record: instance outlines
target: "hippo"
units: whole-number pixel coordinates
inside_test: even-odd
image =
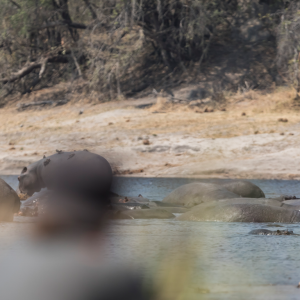
[[[166,210],[161,208],[157,208],[155,209],[136,209],[132,210],[112,211],[110,212],[109,217],[112,219],[168,219],[175,218],[175,215],[174,215]]]
[[[201,209],[203,210],[218,206],[218,205],[239,204],[260,204],[273,206],[280,207],[282,206],[282,202],[281,202],[276,198],[231,198],[229,199],[222,199],[203,203],[193,207],[190,211],[193,210],[202,208]]]
[[[169,214],[178,213],[183,213],[189,210],[181,206],[175,206],[168,204],[162,204],[162,207],[160,207],[160,201],[150,201],[149,199],[140,197],[132,197],[120,196],[116,194],[112,193],[110,198],[111,202],[109,207],[110,209],[109,217],[113,219],[120,219],[147,218],[174,218],[175,216]],[[24,216],[35,217],[44,214],[47,208],[47,203],[51,196],[51,191],[47,190],[44,190],[37,193],[30,197],[26,200],[21,202],[21,206],[20,210],[19,215]],[[122,214],[121,212],[129,210],[140,210],[143,209],[152,209],[146,213],[135,213],[134,217],[127,214],[126,213]],[[161,210],[164,210],[163,214]]]
[[[289,209],[282,207],[280,201],[272,199],[261,199],[239,198],[237,199],[226,199],[198,205],[194,207],[189,211],[176,218],[177,220],[184,221],[211,221],[234,222],[267,222],[290,223],[296,223],[300,222],[300,211]]]
[[[111,208],[114,210],[121,211],[127,210],[142,209],[152,209],[152,211],[156,210],[160,211],[160,209],[162,209],[171,213],[184,213],[190,210],[186,208],[181,205],[170,204],[168,203],[164,203],[161,201],[152,201],[148,199],[141,196],[137,197],[130,197],[115,195],[114,195],[110,197],[111,204]]]
[[[130,210],[143,209],[150,209],[150,207],[148,205],[139,203],[112,203],[111,206],[112,209],[118,211]]]
[[[20,205],[20,200],[17,194],[4,180],[0,178],[0,222],[9,222],[13,221],[14,212],[15,213],[19,212]]]
[[[202,203],[220,199],[237,198],[240,196],[228,190],[224,187],[218,184],[206,183],[196,182],[198,183],[192,183],[181,186],[177,188],[168,195],[161,201],[164,203],[174,204],[177,205],[181,205],[187,208],[190,208],[194,206]]]
[[[284,230],[279,230],[273,231],[265,229],[255,229],[257,230],[253,230],[249,232],[249,234],[258,235],[296,235],[292,232],[294,231]]]
[[[152,209],[163,209],[173,214],[175,213],[179,214],[179,213],[181,214],[189,211],[190,209],[183,207],[175,207],[172,206],[168,207],[156,207],[158,208],[152,207]]]
[[[129,205],[130,204],[147,204],[151,201],[150,200],[141,196],[142,197],[134,197],[124,196],[118,195],[114,193],[112,193],[109,198],[110,198],[110,202],[116,204],[124,203]]]
[[[235,180],[222,184],[223,188],[224,187],[231,192],[232,192],[242,197],[253,198],[265,198],[265,194],[264,193],[259,187],[252,183],[248,181]]]
[[[51,191],[47,190],[43,190],[37,193],[36,193],[30,197],[23,201],[21,201],[20,212],[19,210],[19,215],[24,216],[36,217],[37,216],[43,213],[44,209],[45,209],[45,205],[50,196]]]
[[[231,199],[240,197],[255,198],[264,198],[265,196],[262,190],[251,182],[243,181],[234,181],[229,183],[221,184],[205,183],[199,182],[187,184],[179,187],[173,191],[163,199],[162,203],[167,203],[171,204],[182,205],[187,208],[190,208],[196,205],[207,202],[216,200],[225,199]]]
[[[171,204],[173,203],[167,203],[160,201],[150,201],[148,205],[152,208],[154,209],[161,208],[168,211],[172,213],[184,213],[188,211],[189,211],[189,209],[181,205]]]
[[[39,192],[42,188],[46,188],[50,190],[54,190],[58,192],[71,192],[75,194],[97,198],[99,198],[109,193],[112,180],[112,170],[110,165],[104,157],[87,151],[67,152],[57,151],[57,153],[48,157],[46,157],[28,166],[23,168],[21,174],[18,178],[19,182],[19,191],[32,197],[35,192]],[[108,203],[108,198],[106,196],[102,198],[105,203]]]
[[[133,197],[121,196],[115,194],[110,197],[110,199],[111,205],[114,210],[141,209],[150,209],[148,208],[156,209],[161,208],[171,213],[184,213],[188,211],[188,209],[181,205],[178,205],[170,203],[165,203],[161,201],[152,201],[148,199],[141,196],[137,197]]]
[[[300,210],[300,201],[299,199],[297,200],[286,200],[282,201],[282,207],[287,208],[293,209],[296,210]]]

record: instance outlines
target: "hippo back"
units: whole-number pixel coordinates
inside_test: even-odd
[[[300,210],[300,199],[295,199],[297,200],[286,200],[282,202],[282,207],[289,209]]]
[[[248,181],[243,181],[240,180],[236,181],[232,181],[228,183],[222,184],[222,186],[226,188],[228,190],[242,197],[253,198],[265,198],[265,194],[264,193],[259,187],[252,183]]]
[[[102,195],[109,192],[112,180],[112,171],[110,165],[107,160],[99,155],[85,151],[80,151],[76,152],[64,152],[53,155],[46,158],[41,161],[42,165],[41,173],[40,175],[46,187],[55,190],[64,190],[93,195]]]
[[[216,200],[232,198],[238,198],[239,196],[231,192],[225,188],[221,186],[216,184],[206,183],[190,183],[177,188],[168,195],[162,200],[165,203],[170,203],[184,206],[189,208],[202,203]]]
[[[245,203],[234,204],[230,203],[223,203],[220,200],[216,205],[212,205],[204,209],[199,205],[195,207],[190,211],[183,214],[177,218],[177,220],[184,221],[211,221],[234,222],[269,222],[292,223],[296,223],[300,222],[300,211],[291,210],[276,206],[272,205]]]

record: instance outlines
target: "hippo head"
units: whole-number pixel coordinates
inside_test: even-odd
[[[24,167],[21,173],[18,177],[19,185],[19,190],[20,192],[28,195],[28,196],[32,196],[35,192],[39,192],[43,186],[41,185],[36,171],[36,167],[33,165],[28,166],[30,167]]]

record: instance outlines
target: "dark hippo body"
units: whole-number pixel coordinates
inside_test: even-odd
[[[279,230],[273,231],[265,229],[255,229],[257,230],[251,230],[253,231],[249,232],[249,234],[260,235],[296,235],[292,232],[294,231],[284,230]]]
[[[231,192],[232,192],[242,197],[253,198],[265,198],[265,194],[264,193],[259,187],[252,183],[248,181],[245,181],[237,180],[235,181],[231,181],[221,185],[224,187]]]
[[[14,213],[18,213],[20,206],[20,200],[17,194],[4,180],[0,179],[0,222],[9,222],[13,221],[13,219]]]
[[[107,160],[99,155],[91,153],[87,151],[79,151],[77,152],[61,152],[42,159],[24,168],[19,178],[19,190],[23,193],[27,194],[31,196],[34,192],[39,192],[42,188],[46,188],[60,192],[71,192],[87,196],[96,197],[103,196],[109,192],[112,180],[112,170]]]
[[[21,201],[21,203],[19,215],[26,216],[34,217],[42,214],[45,209],[47,202],[50,197],[51,192],[47,190],[44,190],[37,193],[36,193],[24,201]]]
[[[261,199],[240,198],[236,199],[228,199],[197,205],[189,211],[176,218],[177,220],[184,221],[211,221],[234,222],[268,222],[291,223],[296,223],[300,222],[300,212],[296,210],[288,209],[281,207],[281,202],[275,199]]]

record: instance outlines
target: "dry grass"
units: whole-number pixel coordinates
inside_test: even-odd
[[[145,135],[183,133],[188,135],[193,134],[203,138],[223,138],[261,133],[289,133],[290,127],[300,122],[297,101],[293,100],[293,91],[289,89],[279,89],[270,94],[265,94],[252,91],[246,94],[234,94],[228,100],[226,111],[216,110],[211,113],[196,113],[195,110],[185,105],[166,103],[166,99],[158,99],[158,103],[148,109],[142,110],[136,110],[136,114],[130,117],[130,122],[125,122],[129,117],[120,117],[113,121],[113,125],[108,127],[98,124],[93,125],[93,129],[106,135],[121,132],[134,138],[142,133]],[[30,136],[36,138],[53,135],[78,133],[88,135],[91,127],[82,125],[80,121],[83,118],[96,115],[112,109],[126,106],[126,101],[94,105],[85,103],[68,104],[64,106],[48,109],[17,112],[15,106],[5,108],[1,110],[0,129],[3,134],[13,134],[13,140],[7,139],[7,151],[11,148],[10,142],[19,145],[14,147],[18,148],[20,144]],[[121,145],[122,139],[109,142],[106,147]],[[278,122],[280,118],[288,119],[288,122]],[[79,116],[79,110],[83,108],[85,112]],[[252,99],[247,98],[251,92]],[[15,135],[16,131],[21,134]]]
[[[209,137],[213,138],[224,137],[228,137],[253,134],[258,131],[260,133],[281,132],[300,121],[298,103],[293,98],[293,90],[287,89],[280,89],[268,94],[264,94],[260,92],[250,91],[246,93],[239,93],[232,95],[228,98],[226,111],[216,110],[211,113],[195,113],[200,109],[194,109],[184,105],[167,103],[167,98],[158,97],[157,103],[150,108],[143,111],[143,116],[139,118],[139,113],[129,122],[124,122],[123,117],[114,122],[113,128],[114,132],[121,128],[128,131],[133,130],[143,131],[148,134],[161,133],[169,133],[183,131],[187,133],[197,133],[202,137]],[[110,109],[109,104],[103,104],[93,105],[84,101],[50,109],[36,110],[31,110],[20,113],[16,112],[15,105],[5,108],[0,111],[1,116],[0,127],[0,131],[8,133],[16,130],[16,126],[22,131],[21,125],[26,123],[26,131],[41,133],[45,130],[65,133],[72,132],[72,129],[77,126],[79,130],[85,132],[86,128],[80,128],[80,123],[69,126],[61,126],[60,123],[67,120],[74,121],[74,123],[82,117],[95,115]],[[278,118],[288,118],[288,123],[278,122]],[[83,106],[84,114],[79,117],[78,112]],[[114,109],[118,108],[119,103],[112,103],[111,105]],[[31,122],[35,119],[43,120],[43,122]],[[123,101],[119,104],[126,105],[126,101]],[[246,115],[242,116],[243,111]],[[102,131],[103,127],[98,129]]]
[[[232,159],[236,159],[238,155],[254,157],[263,151],[257,152],[254,144],[250,143],[255,138],[246,136],[255,134],[274,133],[271,138],[268,134],[269,141],[277,141],[281,134],[285,134],[283,139],[297,143],[297,125],[300,121],[300,117],[292,89],[279,89],[269,94],[252,91],[227,95],[226,111],[216,108],[212,113],[197,113],[196,110],[203,110],[204,107],[196,109],[186,105],[166,103],[165,99],[158,99],[158,103],[149,108],[143,109],[134,109],[134,105],[148,103],[153,97],[136,100],[118,101],[102,103],[96,105],[83,101],[58,107],[17,112],[15,104],[0,110],[0,157],[2,172],[11,174],[17,172],[30,161],[34,161],[41,158],[44,154],[48,155],[54,153],[56,149],[69,150],[78,150],[87,149],[97,153],[111,155],[120,173],[124,172],[129,174],[139,170],[139,176],[145,176],[159,174],[162,170],[188,164],[195,158],[202,161],[222,158],[222,151],[212,149],[204,154],[186,153],[179,156],[172,152],[142,152],[136,149],[144,149],[177,145],[186,145],[190,147],[198,147],[198,141],[202,140],[216,148],[214,139],[236,137],[245,137],[251,150],[240,151],[236,154],[232,152]],[[284,146],[273,146],[266,142],[266,148],[271,149],[275,153]],[[118,153],[125,153],[121,159],[113,154]],[[79,114],[80,110],[84,110],[83,114]],[[218,145],[216,149],[223,148]],[[247,96],[251,93],[251,99]],[[295,134],[294,138],[289,134]],[[233,141],[237,143],[243,140]],[[144,141],[149,140],[149,144]]]

